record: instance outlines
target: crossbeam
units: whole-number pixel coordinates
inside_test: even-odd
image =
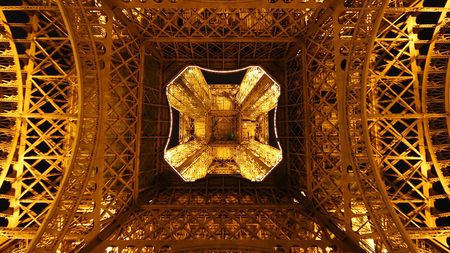
[[[446,227],[428,228],[410,228],[406,230],[411,239],[437,239],[441,238],[450,237],[450,226],[444,226]]]
[[[283,8],[290,9],[294,8],[299,9],[309,9],[318,8],[323,5],[323,0],[278,0],[274,1],[260,0],[238,1],[239,0],[226,1],[228,0],[205,1],[200,0],[198,1],[183,0],[169,1],[155,1],[157,0],[139,1],[137,0],[123,1],[118,0],[114,2],[118,7],[125,8],[184,8],[182,9],[191,8],[264,8]]]

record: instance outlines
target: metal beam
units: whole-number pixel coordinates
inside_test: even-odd
[[[230,43],[234,42],[247,43],[263,43],[267,42],[280,43],[290,43],[298,41],[299,38],[294,36],[290,37],[256,37],[258,38],[250,37],[178,37],[175,36],[171,37],[144,37],[143,39],[146,44],[151,42],[160,43],[220,43]]]
[[[336,240],[279,240],[275,239],[261,240],[253,240],[249,239],[240,241],[232,240],[189,240],[177,241],[165,240],[148,242],[143,240],[120,240],[114,241],[114,246],[125,247],[129,246],[142,247],[148,246],[150,244],[156,250],[160,249],[169,244],[171,250],[196,249],[212,249],[210,248],[219,249],[252,249],[256,252],[279,252],[278,250],[293,248],[300,249],[308,249],[318,248],[325,250],[337,244]]]
[[[439,239],[446,238],[450,237],[450,226],[443,226],[445,227],[427,228],[410,228],[406,230],[411,239],[415,240],[418,239]]]
[[[124,2],[122,1],[106,0],[103,0],[102,3],[105,8],[108,9],[113,12],[115,17],[122,23],[127,27],[130,33],[138,38],[142,41],[142,34],[139,28],[135,23],[130,21],[124,14],[121,7],[119,5]],[[159,51],[153,46],[152,45],[148,45],[144,48],[152,55],[156,58],[161,60],[161,55]]]
[[[123,212],[117,215],[110,224],[99,233],[92,239],[83,246],[78,252],[81,253],[88,253],[95,252],[96,248],[104,241],[114,232],[125,222],[127,221],[127,220],[137,208],[136,206],[131,206],[131,208],[126,210]]]
[[[334,234],[338,240],[338,245],[349,252],[362,253],[370,252],[370,249],[361,247],[364,244],[360,241],[355,240],[347,231],[345,231],[334,223],[327,214],[318,209],[311,201],[301,194],[296,191],[291,191],[291,194],[295,197],[297,201],[302,207],[303,212],[310,217],[314,218],[322,227],[326,228]]]
[[[321,7],[324,4],[316,0],[301,1],[299,0],[277,0],[273,1],[261,0],[234,1],[220,0],[211,1],[199,0],[195,1],[187,0],[165,1],[155,1],[151,0],[143,1],[133,0],[125,2],[126,1],[116,0],[115,5],[122,8],[184,8],[182,9],[193,8],[197,9],[206,8],[237,8],[241,9],[254,8],[271,8],[302,9],[312,9]]]

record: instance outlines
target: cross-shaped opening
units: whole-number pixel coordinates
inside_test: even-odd
[[[208,174],[239,174],[243,177],[253,181],[262,181],[282,159],[282,152],[276,136],[275,112],[280,94],[280,86],[261,67],[253,66],[238,70],[225,72],[208,70],[195,66],[188,66],[167,85],[167,97],[171,107],[172,115],[170,136],[165,149],[164,158],[185,181],[194,181],[204,177]],[[245,73],[239,82],[234,78],[238,72]],[[204,73],[208,77],[209,83],[206,81]],[[225,74],[229,74],[231,78],[227,79]]]

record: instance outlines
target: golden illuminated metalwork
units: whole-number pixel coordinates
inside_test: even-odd
[[[249,94],[255,86],[259,80],[264,74],[264,73],[260,68],[256,67],[252,67],[248,69],[246,74],[243,79],[241,84],[240,85],[238,93],[236,95],[236,102],[240,105]]]
[[[256,0],[5,0],[0,2],[0,252],[274,252],[450,252],[450,173],[450,71],[450,0]],[[170,91],[165,89],[170,79],[188,65],[225,71],[247,67],[242,83],[208,85],[200,68],[193,68],[175,82]],[[260,65],[277,79],[279,86],[259,69]],[[173,113],[172,136],[178,136],[178,142],[168,140]],[[178,174],[185,178],[198,181],[185,183]],[[174,171],[164,158],[177,165]],[[275,144],[278,140],[284,152]],[[177,156],[179,150],[187,154]]]
[[[178,173],[186,181],[194,181],[204,177],[208,174],[240,174],[245,178],[254,181],[261,181],[282,159],[281,147],[277,141],[269,144],[268,132],[273,134],[272,138],[276,139],[275,113],[272,112],[274,130],[268,130],[269,124],[260,124],[259,118],[268,118],[269,111],[276,108],[280,94],[280,87],[273,79],[269,77],[261,67],[254,66],[235,71],[247,70],[240,85],[234,84],[208,85],[202,73],[202,69],[194,66],[188,66],[179,73],[170,83],[167,87],[167,98],[172,109],[178,111],[175,116],[172,112],[171,133],[177,128],[178,136],[170,136],[166,146],[164,158]],[[171,142],[175,140],[175,145]]]

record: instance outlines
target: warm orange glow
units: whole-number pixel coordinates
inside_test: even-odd
[[[280,94],[280,86],[258,66],[252,66],[238,71],[247,70],[240,84],[231,83],[216,85],[207,85],[200,67],[190,66],[185,69],[169,83],[166,90],[169,103],[172,109],[178,110],[177,124],[174,123],[174,116],[172,112],[171,134],[170,138],[175,138],[177,143],[169,147],[170,139],[165,149],[164,158],[185,181],[194,181],[204,177],[208,174],[240,174],[245,178],[254,181],[260,181],[282,160],[282,153],[279,143],[269,145],[269,132],[274,133],[272,139],[276,139],[276,129],[269,131],[269,112],[276,108]],[[178,128],[178,138],[172,135],[173,126]],[[275,127],[275,114],[272,118]]]

